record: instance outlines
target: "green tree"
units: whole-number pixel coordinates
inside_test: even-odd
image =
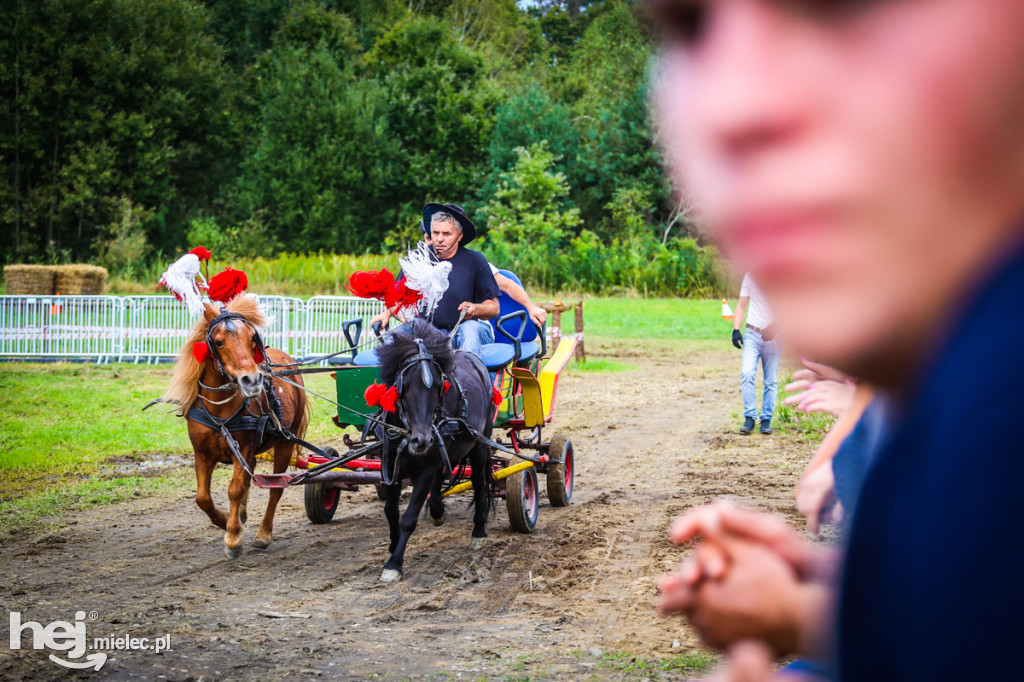
[[[259,110],[259,125],[250,138],[231,200],[235,223],[259,214],[287,249],[302,251],[322,249],[353,252],[375,247],[383,237],[377,208],[380,196],[386,193],[396,152],[387,128],[387,111],[383,92],[373,79],[357,79],[351,62],[356,43],[339,37],[338,27],[352,27],[346,20],[327,24],[331,34],[309,47],[306,33],[296,46],[288,33],[263,57],[253,73]]]
[[[494,199],[485,209],[489,226],[486,247],[490,260],[517,273],[523,278],[550,290],[564,284],[559,269],[551,267],[558,261],[560,251],[572,235],[580,220],[578,208],[563,208],[568,191],[568,185],[564,174],[552,171],[556,158],[547,148],[546,143],[542,142],[529,147],[516,149],[518,159],[513,169],[504,175],[503,182]]]
[[[383,221],[393,226],[403,224],[410,215],[416,215],[426,201],[459,202],[472,214],[474,209],[473,200],[487,168],[487,149],[498,99],[496,89],[485,77],[485,65],[480,55],[458,39],[450,25],[435,19],[414,17],[400,23],[379,39],[366,57],[367,73],[375,78],[384,90],[389,133],[400,148],[401,164],[392,178],[391,192],[378,197]]]
[[[292,4],[292,0],[204,0],[212,16],[210,25],[218,40],[225,50],[225,61],[237,72],[241,72],[255,62],[257,58],[271,46],[272,40]]]
[[[545,42],[539,23],[531,18],[527,13],[519,9],[515,0],[452,0],[445,9],[443,17],[453,28],[459,41],[482,53],[489,75],[495,75],[528,65],[544,51]]]
[[[543,86],[537,83],[529,83],[524,88],[512,95],[497,108],[495,123],[488,150],[490,173],[490,179],[483,189],[483,196],[491,197],[496,192],[505,173],[511,169],[520,156],[518,152],[519,148],[528,148],[542,141],[547,143],[547,148],[556,160],[553,170],[569,177],[573,174],[580,141],[579,134],[572,122],[571,108],[551,97]]]
[[[78,258],[89,254],[102,229],[120,219],[120,197],[128,197],[146,219],[144,225],[149,243],[164,248],[178,243],[188,212],[209,205],[230,160],[226,95],[228,79],[219,48],[207,33],[208,16],[202,5],[185,0],[8,0],[0,18],[0,164],[6,170],[0,190],[0,248],[4,258],[41,256],[44,251],[69,251]]]
[[[625,187],[640,187],[650,201],[647,218],[651,231],[657,231],[656,225],[665,221],[672,207],[671,190],[663,170],[660,153],[653,143],[652,123],[647,102],[647,86],[642,81],[617,101],[598,113],[598,118],[584,133],[573,183],[573,197],[580,207],[586,223],[606,239],[617,235],[618,225],[614,220],[609,220],[609,205],[618,189]]]
[[[596,121],[601,110],[631,94],[638,85],[646,81],[646,73],[652,52],[652,45],[631,7],[618,0],[612,0],[604,5],[601,12],[588,26],[571,54],[571,62],[565,71],[565,89],[563,96],[573,103],[573,107],[581,122]]]

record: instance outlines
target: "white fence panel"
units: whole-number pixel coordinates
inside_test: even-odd
[[[301,355],[304,338],[302,326],[305,304],[301,299],[288,297],[272,296],[259,296],[260,303],[270,320],[270,324],[264,335],[264,345],[281,350],[296,358]]]
[[[170,296],[134,296],[125,298],[126,315],[125,344],[124,356],[136,359],[144,358],[175,357],[189,336],[193,325],[193,320],[185,305]]]
[[[330,296],[314,296],[306,302],[303,328],[305,344],[302,350],[306,357],[333,353],[346,350],[349,346],[342,331],[344,322],[357,318],[362,318],[364,322],[363,332],[358,344],[360,350],[371,347],[376,343],[375,337],[369,328],[370,318],[383,311],[384,307],[380,301],[352,297]]]
[[[0,355],[18,357],[93,358],[102,359],[119,356],[124,350],[124,301],[118,297],[104,296],[0,296]]]
[[[45,297],[0,296],[0,357],[95,358],[99,360],[150,360],[175,357],[190,334],[194,322],[185,306],[170,296],[49,296]],[[359,342],[359,350],[370,347],[377,341],[369,328],[369,319],[384,309],[380,302],[352,297],[320,296],[304,301],[293,297],[261,296],[260,301],[271,321],[263,339],[267,345],[284,351],[297,358],[333,353],[349,349],[342,330],[344,322],[357,318],[363,319],[366,326]]]

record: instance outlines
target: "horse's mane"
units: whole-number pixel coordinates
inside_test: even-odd
[[[449,373],[454,369],[455,357],[448,337],[423,318],[417,318],[412,323],[411,332],[399,332],[391,334],[390,341],[380,345],[377,350],[380,361],[379,379],[386,385],[394,385],[398,371],[403,361],[416,353],[418,349],[415,339],[419,338],[423,340],[426,351],[431,354],[439,364],[443,372]]]
[[[178,414],[184,415],[198,396],[198,381],[203,372],[203,365],[196,361],[192,353],[193,343],[205,341],[209,323],[204,315],[198,319],[193,328],[189,337],[179,352],[170,386],[164,396],[166,401],[178,404]],[[242,316],[258,328],[265,328],[267,320],[254,296],[240,295],[226,305],[228,311]]]

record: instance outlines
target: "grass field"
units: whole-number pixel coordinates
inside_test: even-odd
[[[584,304],[584,319],[586,335],[620,339],[641,338],[645,339],[728,340],[731,334],[731,324],[721,318],[721,300],[683,299],[652,299],[597,298],[586,300]],[[568,331],[572,325],[571,319],[563,319],[563,328]]]
[[[143,477],[125,472],[162,458],[192,456],[184,421],[162,404],[141,412],[146,404],[162,394],[171,375],[171,365],[95,365],[87,363],[0,363],[0,527],[24,524],[56,507],[75,508],[117,500],[138,490],[156,490],[173,485],[182,486],[181,473]],[[671,299],[588,299],[585,304],[585,334],[591,349],[604,340],[644,339],[653,344],[690,340],[727,343],[729,326],[720,318],[720,301]],[[313,398],[308,441],[325,442],[339,438],[340,433],[330,420],[334,406]],[[592,355],[586,363],[571,366],[571,372],[627,372],[633,367]],[[323,396],[334,397],[335,389],[329,374],[307,375],[307,387]],[[571,317],[567,316],[565,330],[571,330]]]

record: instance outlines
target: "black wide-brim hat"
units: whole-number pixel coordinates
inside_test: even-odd
[[[462,207],[454,204],[447,204],[429,203],[425,205],[423,212],[423,227],[425,234],[430,234],[432,216],[436,213],[441,212],[446,212],[450,214],[457,220],[461,227],[463,232],[460,244],[465,245],[472,241],[476,236],[476,230],[474,225],[468,217]]]

